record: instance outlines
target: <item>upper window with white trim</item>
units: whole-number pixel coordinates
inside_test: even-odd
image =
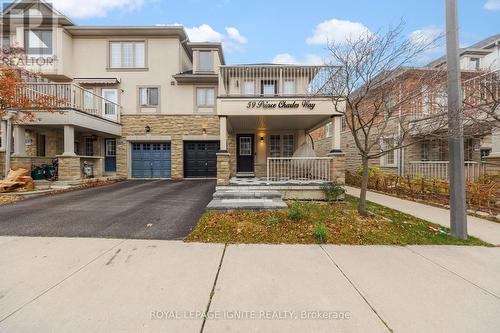
[[[134,41],[122,41],[118,42],[110,42],[110,68],[145,68],[145,42],[141,41],[136,42]]]
[[[24,47],[28,55],[53,55],[53,34],[52,30],[37,30],[33,29],[31,30],[25,30],[24,41]]]
[[[286,95],[294,95],[295,93],[295,80],[285,80],[283,84],[283,94]]]
[[[159,104],[159,88],[157,87],[141,87],[140,89],[139,87],[140,101],[140,106],[143,107],[157,107]]]
[[[199,51],[199,57],[198,70],[201,71],[213,71],[213,52],[211,51]]]
[[[213,88],[197,88],[197,106],[202,107],[213,107],[215,103],[215,89]]]

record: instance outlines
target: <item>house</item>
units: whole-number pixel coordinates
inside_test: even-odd
[[[54,96],[65,102],[56,112],[36,111],[36,120],[25,123],[13,123],[13,146],[7,148],[9,127],[5,118],[2,122],[2,159],[5,160],[6,151],[11,150],[10,166],[29,168],[58,159],[58,176],[60,180],[78,180],[82,178],[82,165],[92,165],[94,176],[115,175],[130,179],[159,178],[183,179],[188,178],[217,178],[218,184],[227,185],[233,177],[266,177],[267,181],[294,178],[329,181],[336,178],[343,180],[343,156],[339,154],[315,161],[315,165],[301,175],[292,166],[290,159],[299,147],[305,143],[309,132],[331,121],[340,127],[340,115],[334,111],[330,96],[322,93],[322,83],[332,72],[330,67],[268,64],[227,65],[221,43],[191,42],[182,26],[117,27],[113,26],[79,26],[42,1],[31,2],[27,8],[23,1],[18,1],[4,11],[3,45],[23,47],[28,56],[22,67],[40,73],[43,79],[26,83],[25,93]],[[28,25],[24,16],[35,14],[51,17],[34,27]],[[339,153],[340,136],[330,140],[330,151]],[[15,9],[22,13],[14,15]]]
[[[426,118],[432,118],[447,111],[447,98],[445,64],[445,58],[441,58],[424,67],[403,69],[394,75],[400,84],[399,89],[384,107],[390,108],[397,104],[398,96],[413,96],[411,101],[396,106],[398,110],[392,113],[394,119],[388,120],[388,136],[380,145],[391,145],[392,139],[402,131],[398,127],[400,121],[418,121],[420,127],[426,127],[409,133],[402,148],[391,151],[377,159],[370,160],[370,167],[379,167],[382,171],[404,176],[439,178],[447,179],[448,175],[448,146],[446,135],[447,127],[434,128],[432,121],[420,121]],[[500,35],[495,35],[470,47],[461,51],[462,78],[465,98],[472,101],[479,93],[484,94],[480,89],[483,83],[493,82],[498,86],[500,71]],[[472,178],[484,173],[488,167],[493,172],[498,172],[497,163],[488,158],[495,146],[495,135],[492,136],[492,127],[483,125],[474,127],[466,119],[464,147],[467,178]],[[342,123],[342,132],[341,136],[342,150],[346,155],[346,170],[353,172],[361,166],[361,160],[353,138],[344,119]],[[325,146],[334,132],[330,124],[313,132],[317,151],[322,154],[325,150]],[[484,97],[473,100],[476,108],[481,106],[479,101]],[[473,109],[473,105],[466,105],[465,108]],[[493,153],[500,152],[497,148]],[[427,76],[429,83],[425,82]],[[498,88],[496,99],[498,100]]]

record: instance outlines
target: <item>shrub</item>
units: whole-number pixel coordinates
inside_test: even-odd
[[[315,237],[317,241],[322,243],[326,241],[327,233],[327,229],[325,224],[323,223],[317,223],[315,226],[314,233],[314,237]]]
[[[331,202],[336,201],[345,193],[345,189],[342,185],[335,182],[323,184],[321,188],[325,195],[326,201]]]
[[[296,206],[292,206],[289,211],[288,214],[288,218],[293,221],[298,222],[303,218],[303,212]]]

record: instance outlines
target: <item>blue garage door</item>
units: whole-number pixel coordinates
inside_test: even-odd
[[[167,142],[162,143],[132,143],[132,178],[169,178],[171,175],[171,145]]]

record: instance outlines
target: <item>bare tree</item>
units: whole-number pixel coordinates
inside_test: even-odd
[[[431,40],[422,36],[407,37],[403,31],[404,24],[401,24],[382,33],[366,33],[357,38],[351,38],[339,43],[328,43],[331,65],[337,66],[328,87],[332,93],[335,110],[345,117],[347,126],[361,158],[363,174],[362,179],[360,201],[358,210],[361,215],[367,215],[366,198],[369,176],[369,161],[384,156],[416,141],[406,139],[417,131],[425,130],[426,126],[418,126],[418,122],[426,122],[417,112],[411,112],[416,100],[430,105],[430,101],[422,101],[422,96],[435,85],[436,81],[445,79],[438,70],[415,69],[408,66],[417,62],[424,52],[435,47],[439,36]],[[433,121],[433,132],[443,125]],[[410,80],[402,80],[403,75],[412,75]]]

